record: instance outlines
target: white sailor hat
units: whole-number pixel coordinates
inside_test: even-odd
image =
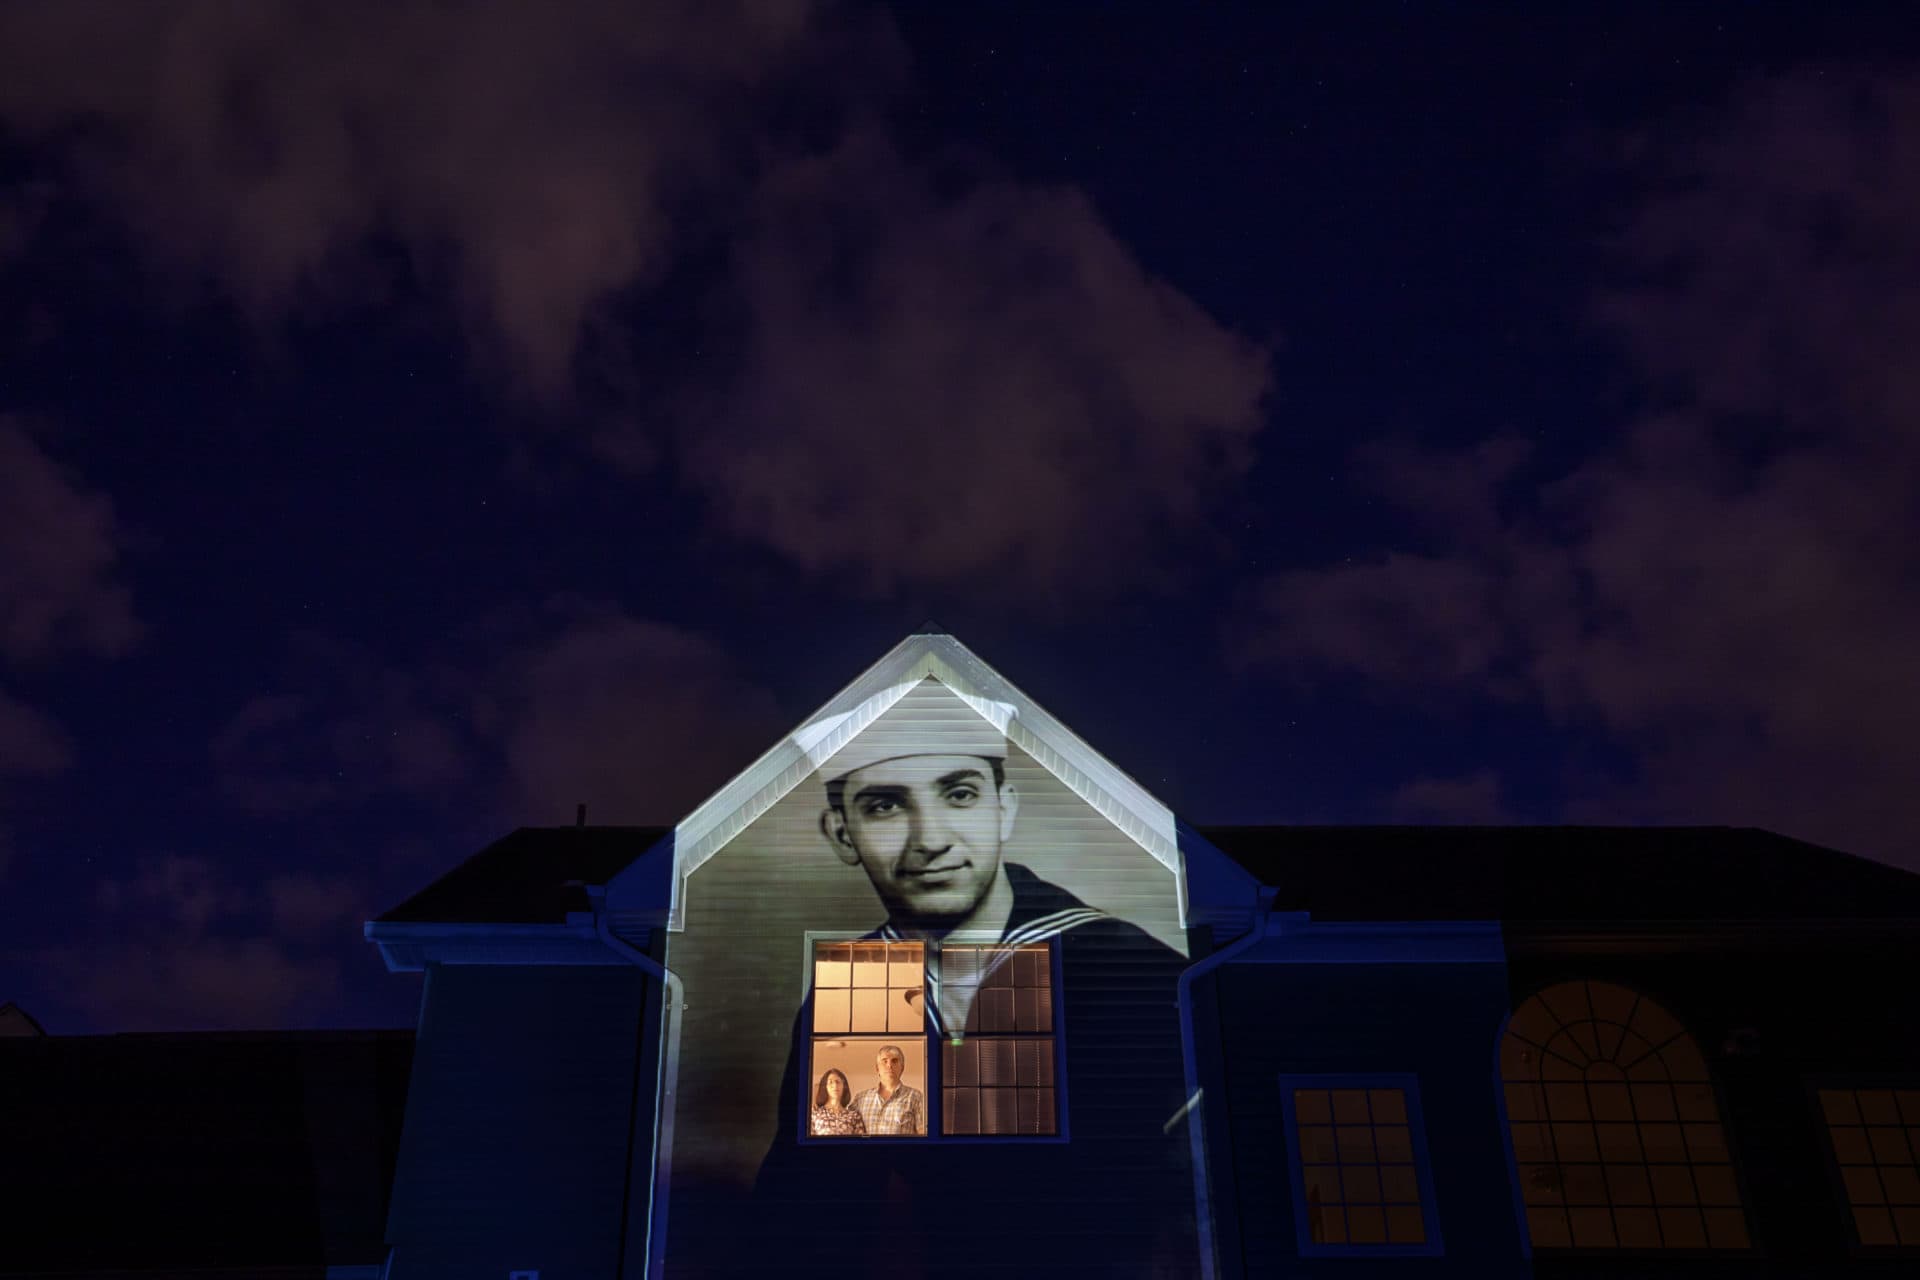
[[[833,716],[808,726],[794,736],[825,783],[836,783],[857,771],[888,760],[925,755],[960,755],[1003,761],[1007,756],[1007,735],[1014,708],[1008,703],[980,700],[977,708],[950,696],[924,700],[909,694],[861,729],[848,736],[855,713]]]

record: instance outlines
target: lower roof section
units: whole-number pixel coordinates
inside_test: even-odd
[[[1920,875],[1755,828],[1695,827],[1238,826],[1196,828],[1203,837],[1276,892],[1275,910],[1308,912],[1318,920],[1498,920],[1506,922],[1920,920]],[[379,923],[566,924],[592,908],[586,887],[604,884],[643,856],[671,857],[669,827],[577,827],[519,828],[470,858],[380,918]]]

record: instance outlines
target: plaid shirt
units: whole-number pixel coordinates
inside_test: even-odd
[[[882,1099],[878,1086],[869,1087],[855,1096],[853,1106],[859,1112],[869,1136],[923,1136],[926,1132],[926,1112],[924,1095],[918,1089],[903,1083],[898,1086],[890,1099]]]

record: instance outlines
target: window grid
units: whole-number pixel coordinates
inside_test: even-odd
[[[816,1035],[842,1034],[923,1033],[924,949],[920,942],[859,941],[816,944],[813,981],[813,1030]]]
[[[1058,1133],[1051,953],[1045,942],[1016,948],[947,944],[938,949],[938,977],[944,987],[969,989],[972,994],[963,1033],[942,1045],[942,1133],[957,1136],[1052,1136]]]
[[[934,1138],[1034,1138],[1064,1140],[1053,943],[1045,941],[1018,946],[808,937],[811,976],[808,1083],[802,1103],[801,1131],[807,1138],[839,1141],[851,1135],[814,1131],[813,1093],[825,1068],[843,1069],[856,1096],[866,1087],[864,1064],[848,1051],[896,1042],[909,1057],[904,1081],[925,1093],[928,1131],[898,1134],[885,1130],[864,1135],[906,1141]],[[938,993],[944,993],[949,1008],[966,1007],[965,1025],[938,1045],[940,1021],[930,1017]]]
[[[1404,1089],[1313,1089],[1295,1088],[1292,1095],[1310,1239],[1317,1244],[1426,1244],[1426,1227]]]
[[[1821,1088],[1818,1095],[1860,1245],[1872,1247],[1920,1247],[1920,1089]]]
[[[1502,1044],[1501,1063],[1511,1137],[1530,1239],[1537,1249],[1746,1249],[1749,1243],[1740,1199],[1704,1060],[1686,1031],[1658,1005],[1621,986],[1573,981],[1536,994],[1516,1010]]]

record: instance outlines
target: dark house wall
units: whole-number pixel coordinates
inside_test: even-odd
[[[652,1126],[652,1052],[640,1055],[648,984],[642,971],[630,966],[434,966],[430,967],[387,1235],[394,1248],[391,1280],[506,1276],[512,1268],[537,1269],[543,1280],[607,1280],[620,1274],[622,1248],[643,1249],[644,1209],[636,1218],[632,1241],[625,1239],[630,1143],[649,1150]]]
[[[320,1276],[328,1266],[377,1264],[384,1255],[384,1205],[400,1128],[412,1042],[411,1032],[258,1033],[8,1038],[0,1046],[0,1275],[189,1274],[196,1268],[232,1268],[226,1275]]]
[[[1207,1121],[1214,1165],[1223,1277],[1311,1276],[1374,1277],[1457,1276],[1488,1280],[1527,1275],[1494,1085],[1495,1038],[1507,1012],[1508,980],[1500,964],[1327,964],[1231,963],[1208,982],[1219,1042],[1200,1046],[1226,1106],[1209,1106]],[[1282,1112],[1281,1074],[1405,1073],[1417,1076],[1444,1254],[1437,1257],[1302,1257],[1297,1244],[1293,1185]]]
[[[1733,930],[1610,943],[1591,937],[1517,939],[1509,962],[1515,1002],[1541,987],[1573,978],[1613,981],[1637,990],[1678,1018],[1696,1040],[1712,1072],[1756,1252],[1750,1258],[1578,1257],[1541,1253],[1534,1273],[1548,1280],[1626,1276],[1911,1277],[1920,1273],[1915,1257],[1857,1251],[1851,1242],[1849,1219],[1813,1090],[1819,1084],[1898,1084],[1911,1088],[1920,1078],[1920,984],[1920,945],[1874,928],[1823,934],[1762,926],[1740,934]]]

